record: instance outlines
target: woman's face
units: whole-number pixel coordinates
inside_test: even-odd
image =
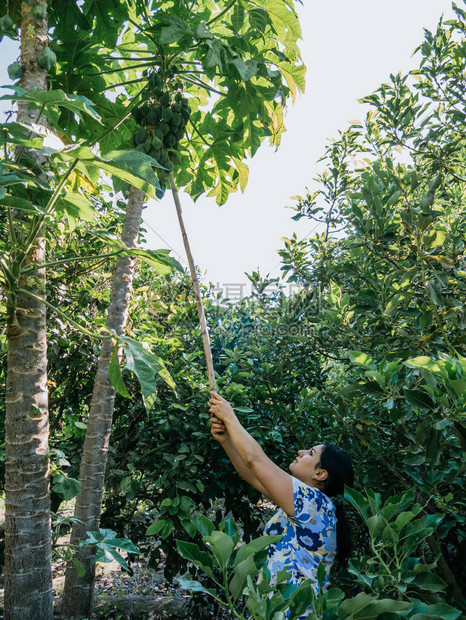
[[[290,465],[289,468],[293,476],[310,486],[317,487],[321,486],[328,475],[326,471],[318,467],[322,451],[325,447],[323,443],[306,450],[298,450],[298,455]]]

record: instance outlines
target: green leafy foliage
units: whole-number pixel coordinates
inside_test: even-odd
[[[81,486],[78,480],[69,477],[62,474],[58,474],[58,475],[54,477],[52,489],[61,499],[65,500],[69,500],[75,497],[80,492]]]
[[[82,118],[83,114],[88,115],[97,121],[101,121],[99,115],[94,111],[92,102],[88,99],[79,95],[67,94],[61,90],[51,91],[46,91],[34,88],[27,91],[17,86],[2,87],[14,90],[12,95],[3,95],[0,100],[10,100],[13,102],[23,101],[27,102],[32,106],[43,107],[50,114],[49,119],[56,118],[57,108],[64,108],[68,110]]]
[[[123,347],[126,359],[126,364],[125,368],[135,373],[140,383],[144,401],[146,408],[150,410],[153,406],[154,402],[156,387],[156,377],[159,376],[174,390],[176,396],[175,384],[169,372],[163,359],[154,355],[144,347],[144,345],[127,336],[119,336],[118,341]]]
[[[309,582],[294,591],[284,579],[275,587],[257,579],[268,539],[256,537],[268,511],[257,505],[257,494],[238,479],[206,428],[208,395],[199,330],[188,277],[166,251],[129,250],[118,240],[125,206],[120,197],[129,184],[160,197],[171,163],[176,182],[196,197],[207,191],[221,203],[248,179],[245,157],[252,156],[267,137],[277,147],[281,139],[283,103],[304,88],[304,71],[297,46],[300,30],[291,2],[195,4],[154,2],[150,12],[135,14],[127,2],[50,2],[51,42],[57,61],[49,70],[50,91],[13,89],[5,99],[29,105],[47,120],[32,127],[10,122],[1,125],[0,188],[4,302],[8,307],[2,325],[13,316],[12,305],[17,278],[33,277],[9,232],[9,216],[17,212],[18,239],[28,240],[39,221],[47,225],[47,298],[77,324],[67,325],[62,315],[49,313],[49,366],[54,502],[74,494],[98,351],[90,336],[77,328],[92,323],[95,333],[103,334],[111,273],[117,252],[139,258],[127,335],[115,344],[109,374],[117,393],[101,533],[91,533],[86,543],[97,548],[100,560],[131,561],[121,555],[123,533],[135,541],[156,569],[163,551],[167,578],[188,570],[179,580],[184,588],[206,594],[218,605],[246,599],[251,616],[268,619],[288,608],[296,618],[311,603],[317,618],[459,617],[456,583],[463,575],[464,505],[462,451],[465,447],[464,230],[464,52],[458,39],[464,31],[464,13],[457,7],[457,19],[429,32],[419,49],[420,67],[409,76],[396,76],[364,100],[372,108],[362,123],[355,123],[326,149],[326,171],[316,179],[316,188],[298,201],[295,219],[306,217],[323,225],[323,231],[305,242],[290,236],[281,252],[283,277],[303,288],[299,294],[284,296],[279,282],[251,273],[254,294],[234,305],[204,286],[203,294],[220,390],[233,404],[247,428],[284,468],[296,448],[327,440],[340,444],[355,461],[359,487],[378,491],[348,492],[356,543],[349,574],[335,572],[336,587],[316,596]],[[245,544],[238,548],[239,534],[225,516],[230,512],[241,525]],[[48,164],[36,162],[28,149],[44,152]],[[63,139],[58,147],[45,142],[49,131]],[[211,584],[193,566],[217,581],[224,574],[227,583]],[[127,365],[120,369],[119,346]],[[192,517],[200,509],[212,517]],[[6,35],[17,36],[8,21]]]
[[[355,123],[326,149],[327,171],[317,178],[317,189],[298,199],[296,219],[307,217],[324,225],[323,232],[306,241],[288,239],[282,252],[283,270],[290,280],[319,291],[321,301],[313,339],[320,354],[341,360],[332,364],[325,389],[319,393],[321,416],[327,408],[339,422],[341,439],[348,441],[355,459],[361,461],[360,482],[366,488],[377,488],[382,496],[360,504],[353,492],[354,505],[366,520],[374,549],[382,555],[389,549],[392,558],[397,556],[397,577],[375,560],[373,572],[367,571],[369,551],[353,563],[361,587],[374,591],[392,590],[398,577],[400,590],[413,588],[438,593],[447,591],[459,602],[459,591],[453,581],[463,570],[457,554],[464,531],[464,503],[460,493],[465,408],[463,303],[465,284],[461,274],[464,247],[464,137],[459,124],[458,110],[464,109],[464,85],[459,85],[457,71],[464,70],[464,56],[459,41],[464,31],[464,12],[456,6],[457,19],[426,33],[426,44],[420,45],[420,68],[407,76],[396,75],[363,101],[372,106],[363,123]],[[413,551],[400,543],[405,515],[394,529],[388,516],[379,514],[376,503],[408,488],[416,488],[418,502],[428,512],[412,522],[422,525],[412,542],[430,549],[427,572],[406,576],[420,562],[400,557]],[[442,552],[442,577],[431,571]],[[398,151],[411,155],[400,162]],[[344,227],[344,237],[334,234]],[[443,560],[453,568],[450,573]]]
[[[141,127],[151,136],[137,143],[136,147],[151,153],[162,166],[159,171],[161,186],[166,185],[165,164],[172,161],[177,185],[185,188],[195,198],[205,192],[215,197],[220,205],[239,185],[243,190],[247,175],[246,156],[253,155],[267,136],[277,147],[284,129],[282,114],[284,101],[304,89],[304,71],[297,44],[301,33],[295,7],[289,2],[271,2],[262,8],[247,2],[231,10],[226,3],[197,3],[194,11],[181,2],[170,3],[160,1],[152,3],[150,11],[138,13],[138,20],[125,30],[116,49],[115,42],[93,47],[88,43],[85,29],[79,34],[69,28],[64,36],[64,23],[57,31],[55,49],[61,70],[53,78],[56,85],[94,100],[104,122],[111,122],[115,127],[101,142],[102,153],[117,148],[140,135]],[[112,105],[103,92],[123,85],[135,108],[133,115],[140,128],[130,121],[122,123],[116,119],[129,116],[120,94]],[[153,128],[165,128],[164,123],[170,128],[159,137],[165,143],[163,150],[152,143]],[[190,103],[179,110],[173,108],[183,101]],[[94,131],[93,122],[80,131]],[[71,128],[76,122],[65,112]],[[167,119],[156,118],[164,110]],[[171,157],[162,162],[166,151]],[[178,92],[184,98],[176,102]],[[157,193],[163,196],[164,186]],[[82,10],[86,15],[87,1]]]
[[[176,540],[177,549],[181,556],[210,578],[210,585],[215,585],[213,589],[187,575],[176,578],[182,589],[205,593],[211,596],[225,608],[231,610],[249,608],[254,618],[272,618],[274,614],[290,609],[292,618],[297,618],[306,608],[311,600],[315,600],[315,595],[309,591],[307,581],[299,587],[283,589],[284,597],[279,590],[271,600],[269,595],[274,589],[270,584],[266,573],[262,571],[260,585],[254,588],[253,581],[258,575],[263,564],[264,553],[268,546],[279,541],[282,536],[263,536],[237,548],[240,539],[237,526],[230,520],[221,524],[220,529],[215,529],[214,523],[203,517],[196,525],[202,536],[202,540],[207,551],[202,551],[196,543]],[[269,611],[264,615],[257,615],[258,609],[262,611],[265,606]],[[244,618],[245,616],[236,612],[235,617]],[[287,577],[282,575],[281,582]]]
[[[417,550],[428,537],[432,536],[443,519],[442,514],[425,514],[421,505],[415,502],[415,491],[406,491],[397,498],[391,497],[382,503],[380,494],[369,491],[366,498],[354,490],[347,490],[346,497],[360,514],[368,528],[370,539],[371,556],[365,556],[350,560],[349,572],[353,573],[360,584],[374,593],[404,598],[423,595],[423,591],[440,592],[446,588],[446,584],[433,570],[437,564],[435,560],[427,565],[416,557]]]
[[[413,495],[405,494],[398,501],[391,497],[383,506],[378,496],[372,493],[365,497],[351,491],[347,495],[369,527],[373,555],[359,559],[359,570],[352,565],[350,569],[364,587],[379,581],[370,595],[364,591],[346,599],[342,590],[334,587],[324,592],[322,585],[326,572],[321,564],[317,573],[318,585],[307,579],[298,585],[288,583],[290,576],[284,569],[273,584],[263,566],[264,558],[262,551],[279,540],[281,536],[265,536],[254,539],[249,544],[241,544],[236,527],[230,520],[227,525],[221,524],[219,529],[214,529],[214,523],[202,516],[202,524],[197,523],[206,551],[202,551],[196,543],[177,540],[178,552],[197,570],[176,579],[183,589],[208,595],[238,618],[275,619],[285,613],[294,620],[306,613],[306,618],[316,620],[323,617],[332,619],[377,618],[387,613],[398,617],[417,618],[421,608],[426,617],[435,616],[441,609],[448,617],[457,618],[461,612],[444,603],[428,604],[412,596],[420,590],[438,591],[446,585],[432,571],[433,565],[420,564],[414,556],[407,561],[406,556],[390,557],[394,539],[385,533],[388,527],[398,540],[404,540],[403,550],[408,545],[415,552],[427,535],[424,521],[415,522],[413,511],[401,511],[409,506],[415,513],[422,509],[419,505],[412,505]],[[380,552],[383,548],[377,543],[379,536],[392,544],[384,557],[392,564],[392,574]],[[380,517],[386,524],[383,531],[379,526],[375,532],[371,518]],[[387,583],[391,576],[398,591],[396,596],[391,586],[379,587],[382,582]],[[366,504],[373,515],[367,518]]]
[[[87,532],[87,539],[79,544],[82,547],[94,547],[96,550],[96,561],[108,563],[116,560],[121,567],[128,570],[128,565],[126,560],[118,550],[123,550],[128,554],[135,554],[139,553],[139,549],[129,540],[124,538],[117,538],[117,534],[113,531],[109,529],[101,529],[97,532]]]
[[[72,516],[64,516],[51,512],[52,526],[52,549],[55,560],[56,559],[74,564],[79,575],[84,576],[84,568],[81,562],[75,557],[77,551],[72,546],[66,543],[59,542],[68,534],[69,530],[74,523],[80,523],[80,520]]]

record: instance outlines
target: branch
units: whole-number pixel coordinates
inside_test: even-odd
[[[160,51],[162,49],[160,44],[159,43],[152,35],[148,33],[146,29],[142,27],[130,18],[127,18],[130,23],[134,26],[143,34],[149,38],[157,47]]]
[[[117,73],[119,72],[131,70],[143,67],[151,66],[151,62],[146,62],[135,65],[134,65],[126,67],[120,67],[115,69],[111,69],[104,71],[103,71],[96,73],[85,74],[85,75],[92,76],[100,76],[98,75]],[[124,59],[124,58],[120,60],[132,60],[130,59]],[[135,59],[133,60],[138,60],[139,62],[139,59]],[[114,86],[120,86],[118,85],[120,84],[116,85]]]
[[[128,107],[124,115],[110,128],[106,130],[101,134],[95,138],[93,142],[88,142],[87,145],[91,147],[99,142],[110,133],[119,127],[130,115],[133,108],[138,104],[137,100],[144,91],[144,86],[132,99],[131,103]]]
[[[190,118],[189,121],[193,128],[196,134],[199,136],[206,146],[211,147],[212,145],[208,143],[201,133],[198,130],[194,123]]]
[[[64,283],[66,287],[72,282],[76,280],[83,275],[91,271],[95,272],[99,267],[106,263],[106,259],[105,259],[98,262],[76,271],[69,276]]]
[[[23,260],[24,260],[36,238],[45,219],[45,215],[38,217],[34,215],[32,219],[32,223],[31,228],[29,235],[26,240],[25,247],[26,248],[23,252],[21,260],[19,262],[19,266],[21,266]]]
[[[204,71],[199,71],[187,68],[185,71],[179,71],[178,73],[181,75],[198,74],[203,75],[204,73]]]
[[[28,254],[35,239],[39,231],[45,220],[46,215],[51,214],[52,210],[58,199],[69,177],[80,161],[76,158],[63,176],[60,182],[53,193],[46,207],[46,213],[37,218],[36,223],[31,227],[31,231],[26,242],[26,248],[24,252],[24,257]]]
[[[14,225],[11,208],[8,208],[7,210],[10,233],[13,245],[17,245],[17,237]]]
[[[118,50],[122,50],[124,52],[135,53],[139,54],[140,53],[144,53],[154,55],[154,54],[153,50],[135,49],[117,47],[116,49]],[[102,58],[107,59],[111,59],[116,57],[110,56],[102,56]]]
[[[78,164],[80,160],[76,158],[63,176],[60,182],[54,192],[46,207],[47,213],[51,213],[53,208],[55,205],[59,197],[61,192],[65,185],[69,177],[74,170]]]
[[[137,78],[139,79],[130,80],[113,85],[100,89],[96,92],[104,92],[108,90],[134,83],[139,83],[141,82],[141,78]]]
[[[182,59],[182,63],[185,65],[190,64],[197,66],[202,66],[202,64],[200,61],[196,61],[190,60]],[[175,54],[170,58],[173,59],[180,54]]]
[[[38,302],[43,304],[57,314],[62,318],[73,326],[80,331],[91,338],[99,340],[109,340],[113,338],[113,334],[105,335],[100,335],[92,332],[75,321],[68,316],[60,310],[41,297],[27,290],[19,288],[12,292],[15,294],[22,294],[31,298]]]
[[[437,86],[444,96],[446,100],[454,110],[459,112],[463,114],[462,110],[459,109],[451,99],[439,82],[436,76],[433,77],[434,81]],[[465,101],[460,94],[460,96],[459,96],[462,102],[465,103]]]
[[[215,16],[210,20],[207,22],[207,26],[208,26],[218,19],[222,17],[225,13],[227,13],[230,9],[236,2],[236,0],[232,0],[232,2],[225,7],[225,9]]]
[[[448,349],[451,356],[455,357],[457,354],[451,343],[445,330],[439,313],[435,303],[431,300],[432,309],[433,309],[437,324],[443,336]]]
[[[445,164],[442,164],[447,172],[456,180],[462,182],[466,182],[466,178],[461,176],[457,174],[450,168]]]
[[[28,273],[35,271],[40,268],[45,268],[65,264],[63,265],[69,264],[73,262],[83,262],[109,258],[117,255],[122,253],[123,249],[107,254],[98,255],[81,257],[71,257],[73,258],[59,260],[41,264],[36,267],[31,267],[27,269],[21,271],[21,275],[25,275]]]
[[[4,274],[7,281],[8,281],[10,285],[14,284],[15,280],[15,278],[13,274],[10,270],[8,266],[2,257],[0,260],[0,267]]]
[[[145,3],[144,1],[142,6],[144,15],[144,16],[146,20],[150,27],[152,27],[152,25],[149,13],[148,14],[147,8]]]
[[[143,59],[141,58],[135,58],[130,56],[126,57],[108,56],[102,56],[102,59],[107,60],[115,60],[130,61],[139,62]],[[131,53],[149,53],[153,56],[153,52],[142,50],[131,50]],[[100,74],[96,74],[94,75],[98,75]]]
[[[194,77],[191,79],[185,75],[184,74],[183,79],[199,87],[204,88],[209,91],[217,94],[221,96],[226,96],[226,94],[219,91],[212,87],[211,87],[206,84],[201,80]]]

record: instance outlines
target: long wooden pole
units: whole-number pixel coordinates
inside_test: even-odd
[[[184,245],[186,252],[193,285],[195,293],[197,309],[200,323],[205,357],[210,388],[212,390],[217,391],[210,341],[209,333],[204,310],[199,282],[191,250],[183,219],[181,205],[178,192],[172,172],[169,175],[170,184],[176,208],[181,231]]]

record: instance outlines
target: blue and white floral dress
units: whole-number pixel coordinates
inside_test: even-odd
[[[283,534],[282,539],[277,543],[269,547],[267,566],[271,574],[271,584],[274,582],[279,571],[286,568],[290,575],[289,583],[299,584],[309,578],[314,581],[316,594],[318,590],[317,569],[321,561],[324,565],[328,574],[323,583],[323,590],[327,589],[329,581],[329,574],[336,555],[337,546],[336,541],[336,510],[332,500],[319,490],[305,484],[292,476],[294,501],[294,517],[288,516],[281,508],[269,521],[265,527],[265,533],[269,535]]]

